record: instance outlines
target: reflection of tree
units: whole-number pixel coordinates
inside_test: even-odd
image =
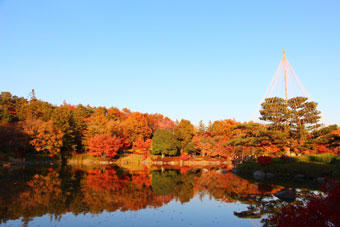
[[[202,191],[207,190],[210,196],[214,197],[215,199],[220,200],[226,202],[231,202],[237,200],[245,202],[249,202],[258,196],[260,196],[274,192],[276,192],[279,188],[274,189],[266,192],[260,187],[256,184],[253,184],[246,180],[229,172],[225,174],[220,174],[215,170],[211,170],[207,172],[203,172],[198,180],[196,186],[197,184],[198,191]]]
[[[168,197],[162,198],[161,196],[157,196],[151,189],[151,181],[147,172],[131,176],[125,173],[119,175],[116,170],[109,168],[103,171],[99,170],[93,170],[88,173],[86,185],[83,189],[84,199],[85,202],[90,211],[94,213],[102,212],[103,210],[114,211],[118,209],[122,211],[131,210],[137,210],[145,208],[148,206],[154,207],[158,207],[171,200],[172,197]]]
[[[153,171],[152,174],[152,189],[156,194],[157,195],[168,195],[174,192],[176,184],[180,181],[179,173],[175,170],[167,170],[163,172],[159,171]]]
[[[62,212],[60,208],[62,208],[66,198],[62,196],[61,183],[58,172],[51,172],[45,176],[41,175],[35,175],[32,180],[27,182],[28,189],[19,196],[18,200],[20,203],[22,215],[25,217],[33,217],[39,215],[39,216],[48,213],[54,214],[56,216],[60,215]]]
[[[192,172],[189,172],[186,174],[181,175],[181,181],[177,184],[176,189],[176,193],[181,203],[189,202],[194,196],[194,192],[195,176]]]
[[[189,202],[197,193],[201,196],[208,194],[211,198],[225,202],[239,201],[249,205],[248,210],[233,213],[240,218],[258,218],[265,214],[274,214],[278,212],[282,203],[270,195],[282,188],[254,184],[229,172],[225,173],[214,169],[197,170],[189,169],[181,172],[177,170],[151,171],[147,169],[141,171],[130,173],[115,167],[109,167],[102,169],[94,169],[86,171],[64,167],[57,172],[51,169],[48,173],[44,170],[30,178],[23,179],[16,184],[9,184],[9,180],[15,176],[1,177],[0,181],[7,191],[16,194],[11,197],[5,198],[0,198],[0,218],[1,222],[11,219],[17,219],[21,217],[28,222],[32,218],[46,214],[50,214],[56,218],[60,218],[62,214],[69,212],[76,214],[83,213],[100,213],[104,211],[113,212],[117,210],[123,211],[144,209],[148,207],[155,208],[162,206],[174,199],[182,203]],[[2,196],[4,192],[0,190]]]
[[[181,203],[189,202],[194,195],[194,191],[195,177],[194,173],[190,172],[186,174],[181,175],[177,170],[167,170],[163,172],[159,171],[152,171],[152,190],[158,195],[172,195],[179,199]]]

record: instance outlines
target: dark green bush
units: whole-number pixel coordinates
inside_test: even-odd
[[[156,155],[160,155],[175,156],[179,154],[178,149],[178,143],[176,139],[172,133],[167,130],[163,129],[158,129],[155,133],[153,137],[151,154]]]
[[[310,162],[311,161],[316,162],[327,163],[331,163],[332,159],[334,158],[334,154],[328,153],[322,153],[324,154],[320,154],[312,155],[308,156]]]

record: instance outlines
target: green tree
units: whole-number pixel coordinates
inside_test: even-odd
[[[54,108],[52,105],[47,102],[44,102],[37,99],[32,99],[26,105],[24,110],[25,114],[24,119],[21,120],[25,120],[30,119],[30,120],[37,119],[43,119],[41,120],[46,121],[50,120],[53,112]]]
[[[329,125],[329,126],[313,131],[311,139],[311,143],[314,144],[320,144],[325,145],[329,147],[339,147],[340,145],[340,131],[337,125]]]
[[[5,123],[11,123],[17,120],[16,117],[16,102],[19,100],[17,96],[12,96],[10,92],[1,92],[0,95],[0,122]]]
[[[287,145],[288,133],[283,131],[278,130],[268,129],[267,127],[257,123],[244,123],[246,124],[241,124],[235,127],[235,130],[240,130],[242,135],[234,138],[227,142],[227,145],[238,146],[242,147],[243,146],[249,146],[254,148],[253,152],[259,153],[257,150],[262,148],[266,146],[269,147],[273,145],[279,147],[277,148],[282,148]]]
[[[294,137],[299,139],[304,138],[304,135],[309,131],[316,129],[321,125],[318,123],[320,119],[320,111],[317,110],[317,103],[310,101],[305,97],[294,97],[286,101],[283,99],[278,97],[274,97],[265,99],[265,102],[261,104],[262,108],[260,111],[261,116],[260,119],[266,121],[270,122],[270,128],[276,130],[285,130],[289,131]]]
[[[192,154],[196,154],[198,151],[195,147],[195,145],[192,141],[188,143],[183,149],[184,153],[192,155]]]
[[[65,106],[61,106],[59,107],[54,109],[52,116],[52,120],[55,126],[62,132],[63,136],[63,149],[61,149],[65,152],[70,152],[75,150],[76,146],[75,135],[76,135],[75,130],[75,125],[73,115],[73,111],[67,107]]]
[[[190,122],[190,121],[182,119],[178,125],[174,128],[174,135],[176,139],[180,142],[180,146],[181,152],[183,151],[185,146],[192,141],[192,139],[194,135],[194,127]]]
[[[317,110],[317,103],[312,101],[308,102],[308,98],[304,97],[295,97],[288,100],[289,114],[289,123],[291,131],[294,137],[299,138],[299,139],[304,138],[308,131],[310,131],[318,128],[321,126],[318,123],[320,119],[320,111]]]
[[[8,108],[5,104],[4,106],[1,106],[0,109],[0,122],[5,123],[9,123],[11,119],[11,116],[8,110]]]
[[[177,146],[178,148],[178,143],[176,139],[172,133],[165,129],[158,129],[155,133],[153,137],[152,144],[152,149],[151,153],[154,155],[162,155],[173,156],[178,155],[178,151]]]
[[[264,103],[261,104],[262,108],[260,111],[261,116],[260,119],[261,120],[270,122],[270,126],[272,129],[279,130],[284,130],[286,127],[287,120],[289,119],[289,112],[287,106],[287,105],[284,99],[277,97],[274,97],[270,98],[266,98]]]
[[[76,107],[73,112],[73,116],[75,127],[75,141],[77,145],[77,150],[78,152],[83,151],[84,148],[87,143],[87,141],[85,137],[86,136],[85,133],[87,129],[87,123],[86,119],[90,119],[89,118],[93,112],[93,109],[89,107],[85,107],[81,105],[76,106]]]

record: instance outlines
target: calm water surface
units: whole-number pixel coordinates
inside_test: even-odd
[[[176,169],[149,169],[145,168],[133,170],[122,169],[116,166],[108,166],[99,168],[74,168],[68,167],[58,168],[30,167],[1,170],[0,208],[0,222],[2,226],[135,226],[262,226],[261,220],[274,211],[276,207],[285,203],[275,198],[272,194],[284,188],[280,186],[257,184],[248,181],[222,169],[213,168],[197,169],[180,168]]]

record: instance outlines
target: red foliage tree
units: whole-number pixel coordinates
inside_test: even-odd
[[[330,182],[328,188],[326,191],[327,195],[325,196],[320,194],[316,195],[312,198],[304,205],[295,205],[293,204],[285,206],[278,212],[271,216],[269,220],[273,225],[278,226],[339,226],[340,220],[340,182]]]
[[[142,140],[138,140],[134,142],[133,143],[133,149],[139,152],[143,153],[147,153],[151,149],[152,141],[151,139],[147,139],[146,141]]]
[[[113,158],[118,154],[119,149],[123,148],[125,143],[123,139],[119,137],[107,135],[95,135],[95,136],[89,139],[89,145],[88,143],[89,150],[88,154],[89,152],[90,155],[99,156],[105,155],[106,157]]]

